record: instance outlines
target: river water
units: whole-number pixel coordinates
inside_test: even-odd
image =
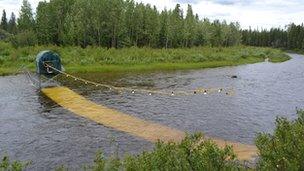
[[[199,94],[191,96],[174,96],[150,95],[139,93],[132,94],[129,92],[118,94],[107,90],[81,84],[68,79],[62,78],[58,80],[59,83],[70,88],[93,101],[124,112],[131,115],[191,133],[196,132],[203,132],[208,136],[250,144],[254,144],[254,138],[258,132],[272,132],[275,126],[274,121],[277,116],[282,116],[292,119],[296,118],[296,107],[304,109],[304,56],[293,54],[289,54],[293,59],[282,63],[271,63],[267,62],[231,67],[226,67],[210,69],[179,71],[143,73],[128,73],[112,75],[108,74],[99,74],[79,75],[88,79],[113,85],[151,89],[156,89],[170,92],[174,90],[188,90],[200,87],[234,89],[230,96],[223,93],[214,93],[205,95]],[[31,86],[25,75],[12,76],[0,77],[0,156],[7,154],[13,159],[32,162],[28,169],[43,170],[52,169],[64,164],[70,168],[80,168],[84,165],[92,162],[97,151],[102,150],[106,156],[117,154],[121,156],[128,154],[137,154],[145,150],[153,149],[153,144],[142,139],[103,126],[79,117],[57,105]],[[231,75],[235,75],[239,78],[231,79]]]

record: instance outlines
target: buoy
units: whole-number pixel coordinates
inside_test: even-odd
[[[204,95],[208,94],[207,93],[207,90],[204,90]]]

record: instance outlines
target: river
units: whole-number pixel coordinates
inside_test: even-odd
[[[158,123],[191,133],[196,132],[203,132],[208,136],[250,144],[254,144],[254,138],[258,132],[272,132],[275,126],[275,117],[282,116],[291,119],[296,118],[296,107],[304,109],[304,56],[295,54],[289,54],[293,59],[282,63],[272,63],[266,62],[239,66],[197,70],[173,71],[166,72],[160,71],[145,73],[103,74],[83,74],[79,76],[96,81],[119,86],[135,86],[139,88],[151,88],[170,92],[177,90],[191,90],[199,87],[233,89],[231,96],[224,93],[199,94],[190,96],[166,96],[154,94],[150,96],[146,94],[125,92],[121,94],[75,82],[65,78],[59,79],[60,84],[67,86],[89,99],[95,102],[140,118]],[[31,86],[25,75],[0,77],[0,156],[7,154],[13,159],[33,162],[28,168],[39,170],[55,168],[63,164],[71,168],[79,168],[86,164],[92,163],[97,150],[103,150],[106,156],[118,153],[119,157],[125,154],[137,154],[144,150],[149,150],[153,148],[153,144],[142,139],[103,126],[79,117],[57,105]],[[235,74],[237,78],[231,78]]]

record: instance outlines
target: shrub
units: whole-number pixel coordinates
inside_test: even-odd
[[[126,170],[130,171],[145,170],[211,170],[238,170],[242,168],[235,163],[236,157],[231,147],[227,145],[224,149],[220,149],[214,142],[210,140],[206,140],[202,141],[203,137],[201,134],[196,134],[194,135],[188,136],[180,143],[174,143],[172,142],[168,143],[160,142],[156,143],[154,150],[150,152],[143,152],[142,154],[135,156],[127,156],[124,160],[120,160],[116,157],[108,160],[105,160],[102,154],[99,152],[95,160],[95,164],[93,167],[94,170]]]
[[[29,31],[25,31],[18,34],[14,36],[12,36],[11,41],[12,45],[16,48],[18,47],[33,46],[37,44],[37,38],[35,32],[28,30]]]
[[[0,29],[0,42],[2,40],[6,41],[11,35],[11,34],[4,30]]]
[[[256,145],[259,150],[260,159],[258,164],[258,168],[262,170],[304,170],[304,111],[302,110],[297,112],[298,118],[293,121],[289,121],[285,118],[276,118],[276,128],[273,135],[265,133],[261,133],[257,136],[256,141]]]

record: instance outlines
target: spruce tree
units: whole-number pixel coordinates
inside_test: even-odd
[[[0,26],[1,29],[7,31],[8,27],[7,19],[6,15],[6,11],[4,10],[3,10],[1,21]]]
[[[8,32],[12,34],[16,34],[17,32],[16,16],[15,15],[12,11],[10,19],[8,23]]]

